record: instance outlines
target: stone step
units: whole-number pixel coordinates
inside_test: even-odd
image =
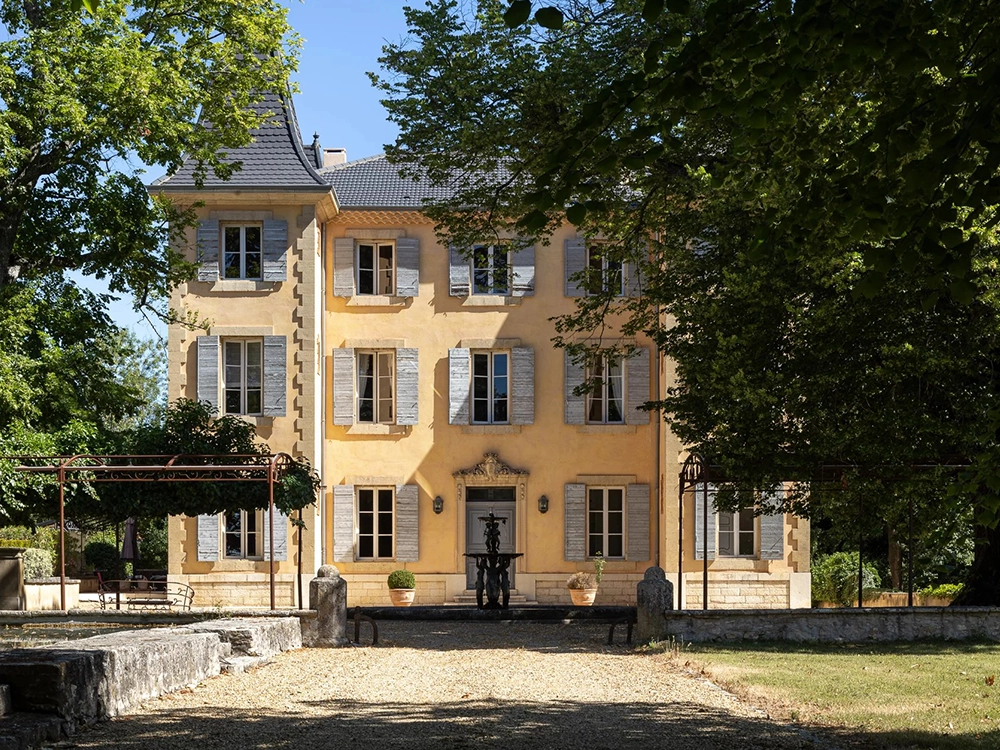
[[[463,593],[457,594],[451,603],[467,605],[468,604],[477,605],[477,595],[475,590],[467,590]],[[525,596],[517,593],[516,589],[512,589],[510,593],[509,604],[526,604],[528,601]]]

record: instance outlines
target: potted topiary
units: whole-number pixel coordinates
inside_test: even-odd
[[[400,569],[392,572],[388,577],[387,581],[390,598],[394,606],[409,606],[413,603],[415,595],[415,578],[413,573],[407,570]]]
[[[599,585],[601,581],[605,564],[604,558],[599,553],[594,559],[595,573],[579,572],[575,573],[567,580],[567,584],[572,602],[574,606],[592,606],[595,601]]]

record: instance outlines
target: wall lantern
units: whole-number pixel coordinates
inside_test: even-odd
[[[546,495],[542,494],[539,498],[538,502],[538,506],[539,512],[543,514],[547,513],[549,506],[549,501]]]
[[[436,515],[442,513],[443,509],[444,502],[442,497],[439,495],[433,499],[433,510]]]

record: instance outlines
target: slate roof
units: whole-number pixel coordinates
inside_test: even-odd
[[[385,155],[379,155],[320,169],[319,175],[335,189],[340,209],[421,209],[427,199],[435,200],[449,198],[452,192],[448,185],[433,185],[426,179],[416,180],[399,176],[399,167],[389,163]]]
[[[285,190],[329,190],[329,184],[317,173],[314,147],[303,144],[290,95],[283,98],[270,92],[258,103],[252,106],[252,110],[261,114],[270,112],[274,115],[251,133],[253,140],[248,146],[229,150],[224,162],[242,162],[242,167],[227,180],[218,179],[210,168],[201,187],[212,190],[252,189]],[[195,163],[189,159],[172,175],[168,175],[154,182],[151,186],[163,190],[197,190],[193,176]]]

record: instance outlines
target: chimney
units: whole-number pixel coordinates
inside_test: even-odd
[[[344,164],[347,162],[346,148],[323,148],[323,166],[326,167]]]

